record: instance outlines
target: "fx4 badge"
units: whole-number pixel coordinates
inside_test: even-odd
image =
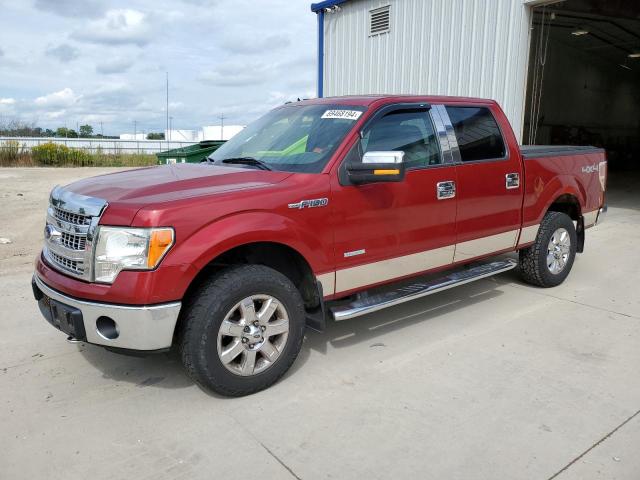
[[[299,209],[319,207],[323,207],[328,205],[328,198],[320,198],[318,199],[302,200],[296,203],[292,203],[288,204],[288,208],[293,209]]]
[[[598,172],[598,165],[596,164],[592,164],[594,165],[583,166],[582,168],[582,172],[588,174]]]

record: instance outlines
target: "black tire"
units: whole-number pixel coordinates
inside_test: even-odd
[[[575,259],[577,243],[577,236],[573,222],[569,216],[563,213],[550,211],[543,218],[534,244],[519,251],[519,261],[521,276],[528,283],[545,288],[553,287],[562,283],[569,274]],[[557,273],[553,273],[547,263],[548,247],[552,236],[559,228],[563,228],[568,232],[570,240],[570,246],[567,259],[563,269]]]
[[[186,307],[182,321],[182,329],[179,341],[182,361],[190,377],[203,387],[225,396],[241,396],[255,393],[272,385],[284,375],[293,363],[299,352],[303,341],[305,326],[305,315],[303,301],[298,290],[287,277],[275,270],[261,265],[239,265],[224,270],[206,280],[191,298]],[[218,354],[218,332],[225,317],[239,301],[253,295],[271,295],[284,307],[289,318],[289,329],[287,338],[279,357],[264,371],[248,376],[239,376],[228,370],[224,365]]]

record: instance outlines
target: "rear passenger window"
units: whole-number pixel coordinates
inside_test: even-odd
[[[506,152],[504,142],[499,128],[493,116],[488,108],[480,107],[448,107],[446,109],[454,128],[462,160],[464,162],[504,158]]]

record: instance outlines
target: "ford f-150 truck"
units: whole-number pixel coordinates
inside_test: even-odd
[[[301,101],[276,108],[236,135],[202,163],[151,167],[94,177],[52,189],[47,213],[44,247],[36,262],[32,288],[44,318],[72,339],[124,351],[162,351],[176,346],[188,373],[198,383],[221,394],[235,396],[255,392],[274,384],[289,368],[300,351],[306,325],[321,331],[327,318],[342,321],[512,269],[518,265],[524,280],[539,287],[554,287],[565,280],[585,242],[585,230],[600,221],[605,213],[606,153],[595,147],[519,146],[503,112],[494,100],[428,96],[358,96]],[[519,263],[513,257],[509,252],[519,252]]]

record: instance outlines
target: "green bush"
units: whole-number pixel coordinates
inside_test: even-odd
[[[94,160],[90,153],[81,149],[72,149],[62,144],[48,142],[31,148],[31,153],[34,160],[37,164],[48,166],[93,166]]]
[[[61,144],[50,142],[31,148],[31,155],[35,164],[45,166],[74,166],[79,167],[83,166],[124,167],[144,166],[155,165],[156,161],[155,155],[139,153],[131,154],[127,154],[117,151],[113,154],[105,154],[102,148],[98,147],[94,153],[84,149],[73,149]]]

